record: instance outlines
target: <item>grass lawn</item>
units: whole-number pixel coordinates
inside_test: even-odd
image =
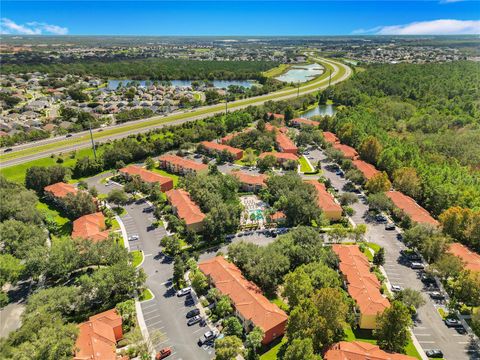
[[[275,304],[281,309],[287,312],[289,311],[289,305],[282,300],[281,298],[277,297],[273,299],[270,299],[271,302]]]
[[[141,293],[139,297],[139,301],[147,301],[153,299],[153,295],[151,291],[147,288]]]
[[[379,251],[381,247],[377,244],[372,242],[367,242],[366,245],[372,249],[375,253]]]
[[[279,66],[275,67],[264,72],[263,73],[264,76],[269,77],[275,77],[280,75],[286,72],[290,67],[290,65],[284,64],[280,64]]]
[[[72,222],[66,217],[64,213],[49,204],[41,202],[38,202],[36,206],[37,209],[46,215],[47,218],[51,218],[57,223],[59,230],[59,234],[60,236],[64,235],[69,236],[72,230]]]
[[[223,109],[223,103],[215,106],[204,108],[200,108],[194,112],[178,113],[166,117],[154,116],[140,123],[135,123],[127,124],[123,126],[94,133],[92,137],[96,140],[109,138],[113,135],[120,134],[130,131],[155,126],[162,124],[195,116],[212,114]],[[11,160],[45,151],[50,151],[63,146],[79,144],[87,144],[90,140],[89,135],[87,134],[71,138],[58,141],[21,150],[6,154],[0,155],[0,160],[3,161]],[[293,95],[297,93],[297,89],[293,88],[288,88],[276,92],[259,97],[241,100],[232,103],[230,110],[234,110],[237,108],[255,104],[261,101],[271,100],[288,95]],[[333,66],[319,59],[313,59],[323,65],[326,70],[322,75],[304,84],[300,87],[300,94],[316,91],[321,86],[327,87],[329,80],[329,70],[333,70]],[[340,78],[345,74],[346,70],[343,66],[339,66],[338,72],[332,78],[332,82]],[[16,169],[16,166],[11,167]]]
[[[420,360],[422,359],[416,348],[413,343],[411,339],[410,339],[406,347],[405,348],[405,353],[410,356],[414,357]]]
[[[179,179],[179,177],[178,175],[167,172],[164,170],[156,168],[154,168],[150,171],[152,171],[166,177],[172,178],[174,187],[176,187],[178,183]]]
[[[120,226],[117,220],[114,218],[112,221],[112,225],[110,229],[111,231],[115,231],[120,229]]]
[[[280,342],[269,350],[260,356],[260,360],[275,360],[277,359],[277,355],[281,347],[287,340],[285,336],[284,336]]]
[[[140,250],[133,250],[135,251],[131,251],[132,257],[133,255],[132,265],[135,267],[139,266],[140,264],[143,260],[144,256],[142,251]]]
[[[309,164],[304,156],[303,156],[299,158],[300,167],[300,171],[304,173],[305,172],[313,172],[314,170]]]

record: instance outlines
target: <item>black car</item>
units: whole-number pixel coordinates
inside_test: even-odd
[[[187,321],[187,325],[190,326],[191,326],[198,323],[202,320],[201,316],[197,315],[198,316],[195,316],[191,318]]]
[[[424,274],[421,275],[421,280],[425,285],[432,284],[436,284],[434,277],[428,275],[424,273]]]
[[[381,214],[377,214],[375,217],[375,220],[379,223],[387,223],[388,221],[387,217]]]
[[[191,318],[200,314],[200,310],[198,309],[194,309],[190,310],[186,315],[186,319]]]
[[[67,133],[66,138],[69,138],[73,136],[72,134],[68,134]]]
[[[4,153],[10,152],[14,150],[12,148],[8,148],[4,150]]]
[[[441,350],[437,349],[431,349],[433,350],[428,350],[424,353],[430,358],[443,358],[443,352]]]

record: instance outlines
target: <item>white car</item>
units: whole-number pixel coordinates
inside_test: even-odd
[[[180,297],[184,296],[191,293],[191,287],[188,287],[181,289],[177,291],[177,296]]]
[[[402,287],[401,287],[397,285],[392,285],[391,288],[392,292],[399,292],[403,290]]]
[[[129,241],[135,241],[139,239],[139,236],[137,235],[133,235],[129,237],[128,240]]]

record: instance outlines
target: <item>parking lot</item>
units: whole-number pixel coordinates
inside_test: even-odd
[[[351,205],[356,213],[351,217],[355,224],[367,224],[366,240],[377,244],[385,248],[385,271],[391,284],[422,291],[426,304],[419,309],[413,332],[421,346],[424,350],[433,349],[441,349],[446,360],[480,360],[480,355],[471,342],[469,336],[445,325],[438,311],[442,303],[431,298],[429,294],[432,289],[427,289],[421,281],[422,270],[414,270],[410,268],[410,263],[401,255],[401,251],[408,249],[397,237],[399,233],[398,229],[392,230],[386,230],[385,225],[368,216],[368,205],[361,201]],[[309,155],[314,158],[314,162],[321,160],[322,164],[323,175],[331,181],[332,185],[342,193],[347,180],[328,168],[329,164],[321,150],[312,150]]]

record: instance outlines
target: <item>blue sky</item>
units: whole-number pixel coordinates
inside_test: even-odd
[[[398,34],[453,34],[480,33],[480,1],[441,0],[437,1],[268,1],[263,2],[253,1],[195,1],[189,2],[177,1],[13,1],[2,0],[1,11],[1,32],[11,34],[61,34],[84,35],[296,35]]]

